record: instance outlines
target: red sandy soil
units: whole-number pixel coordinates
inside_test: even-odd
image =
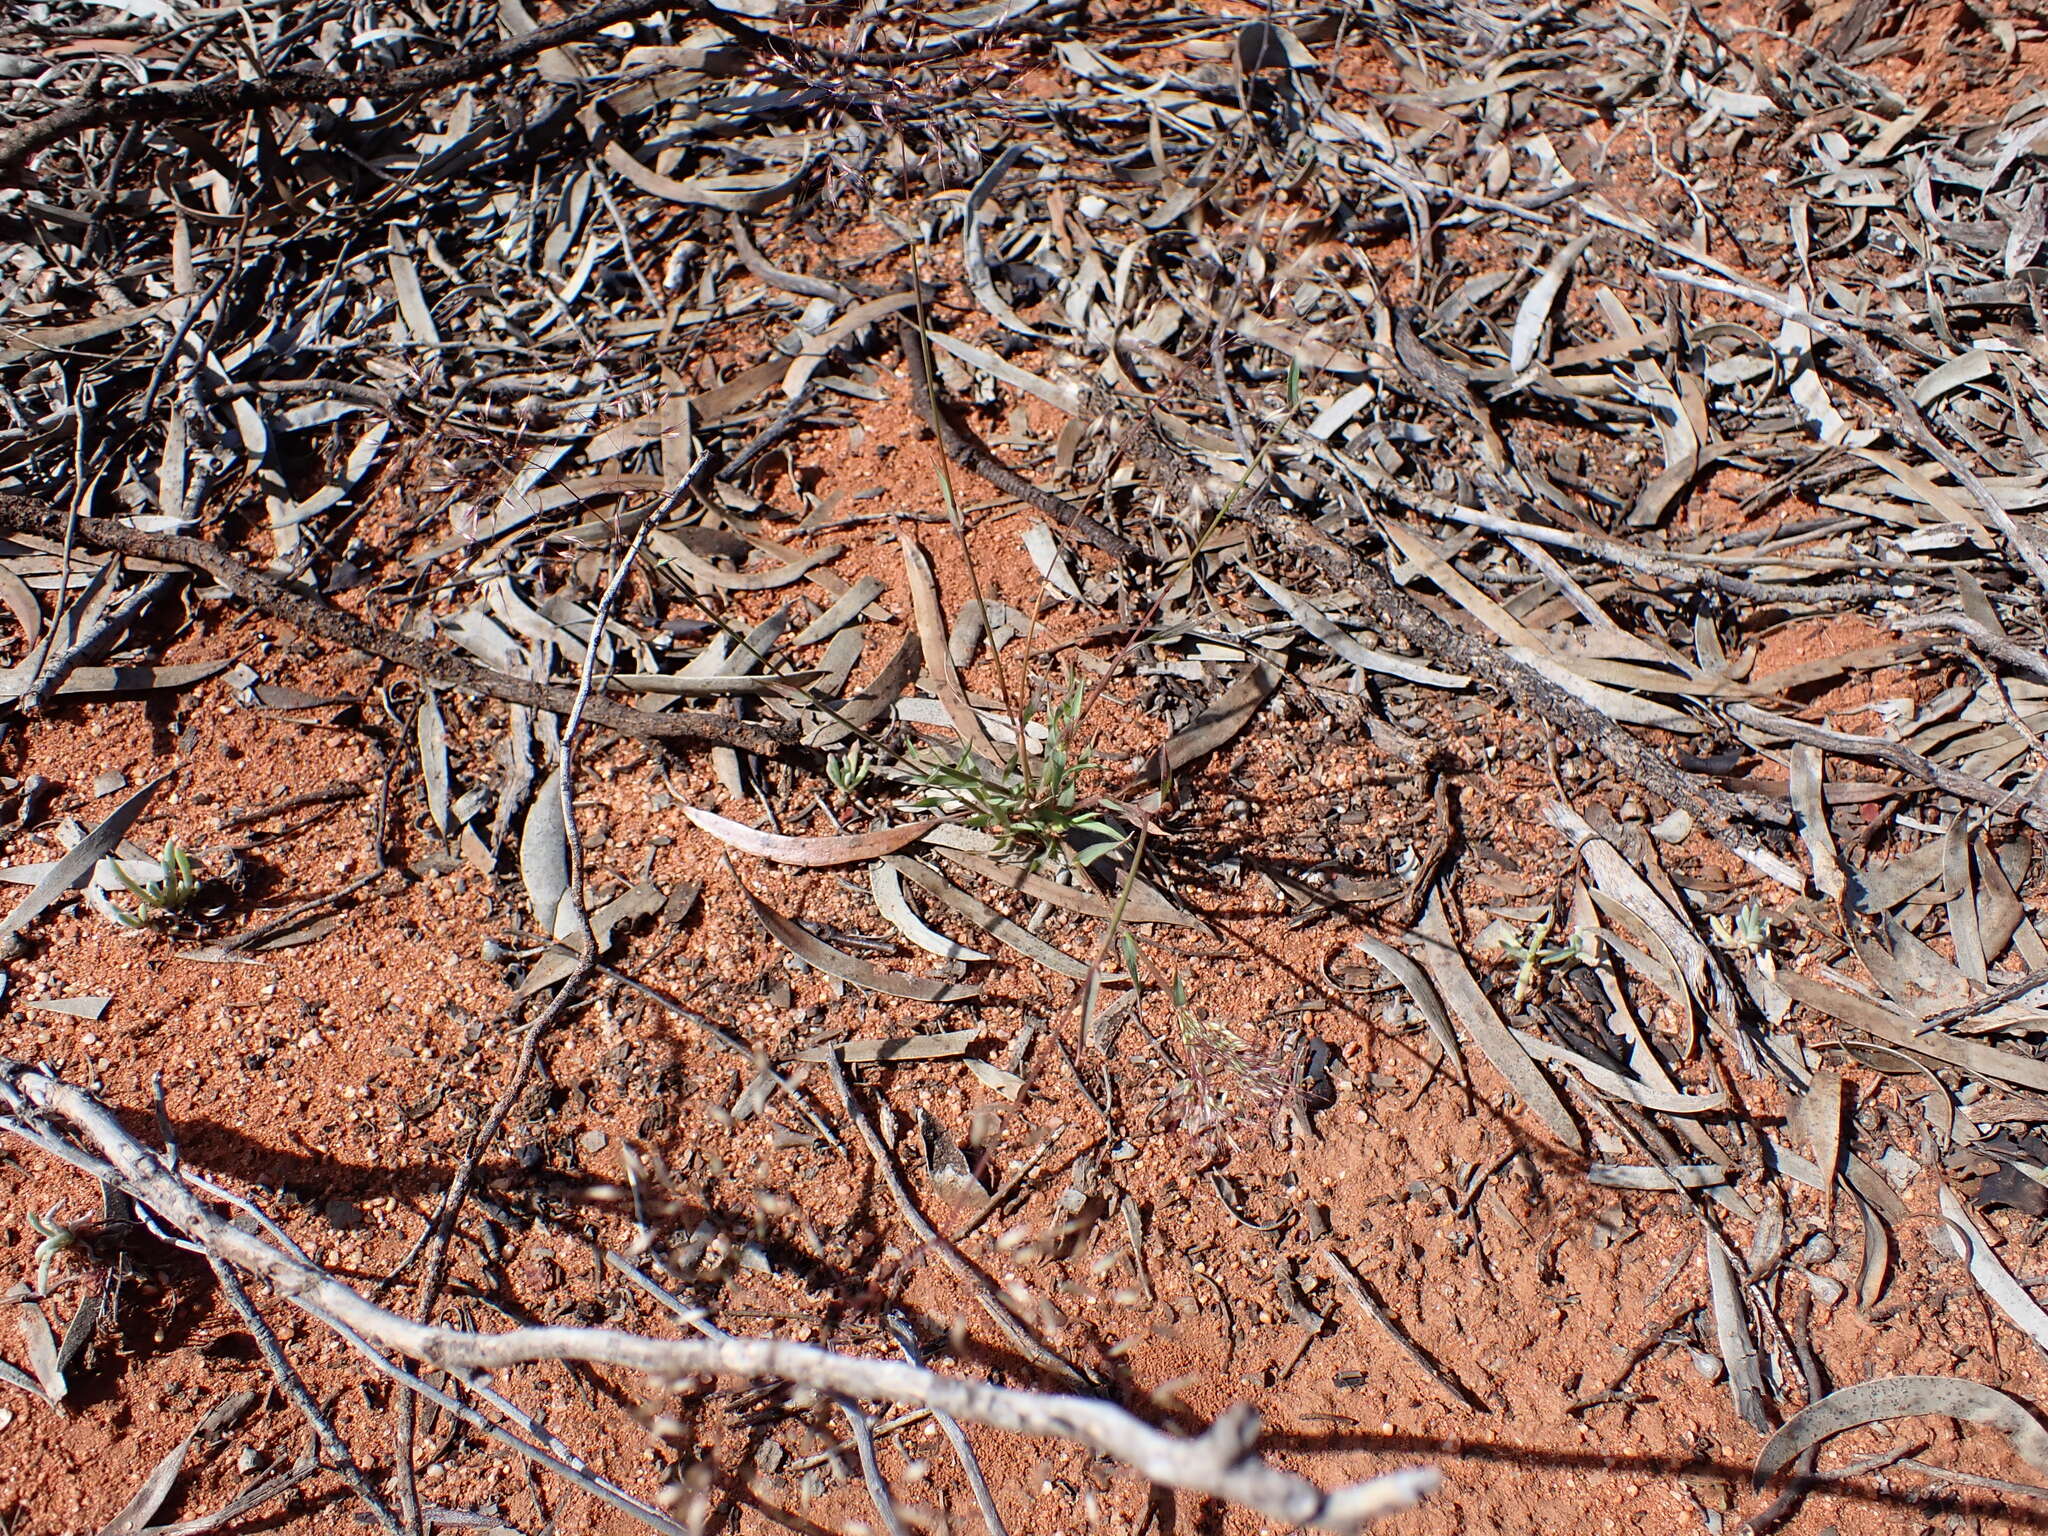
[[[1729,1530],[1771,1502],[1747,1483],[1760,1440],[1704,1371],[1710,1336],[1659,1344],[1626,1381],[1627,1399],[1573,1411],[1706,1295],[1697,1220],[1677,1198],[1598,1189],[1480,1062],[1462,1087],[1336,921],[1297,928],[1264,880],[1220,867],[1232,855],[1352,859],[1369,877],[1432,831],[1427,783],[1288,689],[1281,710],[1183,784],[1169,838],[1212,871],[1180,894],[1219,934],[1146,933],[1151,1029],[1170,1029],[1163,983],[1180,973],[1199,1012],[1261,1042],[1294,1028],[1336,1047],[1335,1098],[1310,1145],[1284,1150],[1242,1126],[1225,1171],[1253,1222],[1298,1217],[1284,1233],[1252,1231],[1225,1209],[1135,1030],[1109,1061],[1084,1048],[1075,1074],[1041,1033],[1013,1104],[949,1061],[871,1071],[867,1102],[888,1105],[907,1163],[920,1110],[987,1159],[992,1184],[1048,1143],[1025,1200],[966,1239],[967,1255],[1020,1297],[1056,1348],[1127,1383],[1132,1404],[1193,1427],[1240,1400],[1262,1411],[1277,1459],[1328,1483],[1428,1461],[1443,1469],[1443,1491],[1391,1528],[1427,1536]],[[527,917],[516,873],[463,867],[427,824],[416,779],[393,782],[393,868],[318,942],[237,965],[189,959],[190,941],[127,935],[76,911],[45,920],[10,976],[10,1051],[93,1087],[147,1137],[156,1078],[188,1163],[255,1197],[341,1275],[373,1284],[406,1252],[512,1062],[513,964]],[[604,982],[543,1045],[543,1069],[486,1169],[499,1252],[462,1242],[449,1312],[664,1329],[662,1316],[593,1257],[635,1240],[622,1149],[667,1172],[662,1234],[715,1227],[726,1263],[700,1289],[724,1324],[889,1355],[885,1306],[961,1337],[949,1368],[1025,1381],[946,1270],[916,1250],[863,1155],[819,1143],[783,1099],[738,1124],[727,1114],[751,1070],[676,1016]],[[243,837],[252,882],[233,918],[252,921],[365,873],[390,732],[379,690],[413,686],[217,603],[166,659],[243,658],[273,683],[361,703],[293,713],[245,709],[219,679],[174,696],[62,706],[10,731],[0,768],[54,782],[42,812],[0,848],[10,864],[56,857],[56,819],[97,820],[94,776],[116,767],[133,783],[176,769],[133,840],[208,848]],[[289,1464],[306,1436],[203,1266],[162,1247],[57,1260],[59,1314],[106,1261],[126,1265],[117,1305],[61,1414],[15,1393],[0,1408],[0,1509],[15,1534],[96,1532],[210,1405],[244,1388],[263,1399],[217,1451],[196,1452],[162,1522],[204,1514],[244,1484],[238,1453]],[[759,820],[725,798],[704,760],[597,737],[577,795],[593,890],[698,882],[695,908],[634,930],[618,963],[766,1051],[964,1023],[941,1009],[865,996],[791,963],[751,918],[725,850],[682,819],[684,803]],[[872,1531],[876,1516],[845,1453],[806,1485],[794,1465],[841,1440],[836,1415],[712,1390],[659,1397],[627,1374],[544,1368],[508,1386],[597,1467],[646,1497],[671,1488],[683,1513],[734,1506],[733,1530]],[[1854,1308],[1854,1213],[1841,1210],[1781,1281],[1779,1315],[1810,1313],[1811,1345],[1837,1384],[1888,1373],[1962,1373],[2038,1399],[2041,1362],[1930,1249],[1931,1222],[1902,1232],[1893,1282],[1871,1316]],[[1536,730],[1485,705],[1435,706],[1425,728],[1456,757],[1469,855],[1457,886],[1466,912],[1543,900],[1567,859],[1536,814],[1553,792]],[[995,1496],[1018,1534],[1264,1531],[1245,1513],[1162,1495],[1079,1451],[973,1432]],[[427,1425],[423,1493],[441,1507],[494,1510],[521,1531],[606,1532],[636,1528],[553,1480],[534,1485],[507,1453]],[[2039,1529],[2042,1507],[1969,1488],[1913,1503],[1923,1478],[1879,1473],[1815,1491],[1787,1531],[1998,1532]],[[836,515],[937,511],[937,461],[895,379],[888,404],[861,408],[865,445],[811,456],[813,494],[879,491]],[[385,1392],[344,1348],[273,1300],[264,1310],[344,1434],[374,1463],[386,1444]],[[979,1527],[947,1447],[927,1422],[882,1442],[882,1464],[920,1531]],[[32,1211],[90,1222],[97,1192],[19,1148],[0,1161],[0,1253],[34,1277]],[[1021,962],[994,966],[971,1021],[998,1062],[1029,1019],[1075,1035],[1071,986]],[[1998,1436],[1928,1419],[1842,1437],[1830,1466],[1925,1439],[1923,1459],[1994,1477],[2036,1480]],[[856,932],[881,932],[857,878],[748,863],[738,873],[776,910]],[[1144,1216],[1141,1278],[1112,1219],[1067,1255],[1045,1239],[1083,1154]],[[1315,1252],[1327,1239],[1486,1412],[1452,1404],[1322,1277]],[[1029,611],[1041,586],[1007,516],[978,525],[971,552],[982,592]],[[242,1528],[307,1533],[358,1528],[347,1494],[325,1473]],[[1886,632],[1843,624],[1762,635],[1755,673],[1883,644]],[[1089,721],[1105,760],[1154,744],[1162,729],[1121,675]],[[462,780],[485,778],[504,707],[444,699]],[[846,529],[838,576],[877,575],[906,615],[900,556],[882,523]],[[227,835],[224,814],[345,780],[370,797]],[[1896,681],[1880,672],[1806,700],[1808,717],[1857,730]],[[944,527],[916,523],[951,612],[970,595],[965,556]],[[1752,487],[1729,475],[1692,505],[1693,528],[1727,530]],[[2015,1273],[2045,1268],[2032,1224],[1997,1216]],[[1312,1336],[1282,1303],[1283,1265],[1333,1325]],[[1670,860],[1704,882],[1738,873],[1698,837]],[[36,1010],[36,1001],[105,992],[114,1002],[94,1023]],[[1644,814],[1623,788],[1585,787],[1567,754],[1567,782],[1623,817]],[[1854,1093],[1880,1117],[1900,1101],[1885,1078],[1851,1071]],[[1042,936],[1087,956],[1097,929],[1055,914]],[[797,1068],[801,1086],[844,1135],[828,1079]],[[920,1199],[946,1231],[967,1221],[913,1174]],[[799,794],[782,831],[831,831]],[[1074,635],[1087,620],[1054,604],[1042,639]],[[1497,1170],[1463,1215],[1451,1208],[1475,1168]],[[1820,1196],[1793,1187],[1792,1214],[1820,1223]],[[1786,1105],[1761,1096],[1744,1107],[1772,1127]],[[771,1273],[739,1262],[749,1241],[771,1257]],[[1931,1213],[1931,1180],[1904,1194]],[[1001,692],[986,661],[969,685]],[[1114,642],[1067,653],[1100,664]]]

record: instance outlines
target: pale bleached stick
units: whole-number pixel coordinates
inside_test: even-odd
[[[92,1095],[47,1074],[1,1062],[0,1069],[25,1103],[68,1122],[118,1173],[117,1183],[168,1228],[309,1312],[354,1331],[378,1346],[442,1369],[499,1371],[542,1360],[578,1360],[638,1371],[662,1383],[709,1375],[752,1381],[783,1380],[861,1400],[914,1404],[1009,1432],[1072,1441],[1115,1459],[1154,1483],[1234,1502],[1290,1525],[1347,1534],[1413,1505],[1439,1482],[1434,1469],[1406,1469],[1328,1491],[1255,1455],[1259,1416],[1246,1405],[1231,1408],[1200,1436],[1184,1437],[1156,1430],[1113,1404],[1085,1397],[1018,1390],[938,1374],[894,1360],[864,1358],[775,1338],[663,1339],[604,1329],[532,1326],[489,1335],[414,1321],[369,1301],[329,1273],[226,1221],[185,1186]],[[9,1119],[0,1126],[44,1146],[35,1126]]]

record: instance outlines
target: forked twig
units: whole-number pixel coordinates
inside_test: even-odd
[[[1240,1404],[1199,1436],[1185,1437],[1158,1431],[1111,1403],[1083,1397],[1012,1389],[935,1373],[893,1360],[863,1358],[777,1338],[663,1339],[608,1329],[533,1326],[491,1335],[414,1321],[369,1301],[303,1255],[234,1225],[196,1196],[94,1096],[45,1073],[6,1061],[0,1073],[18,1110],[0,1128],[89,1171],[103,1167],[113,1183],[198,1249],[261,1281],[301,1310],[373,1348],[452,1372],[492,1371],[549,1359],[613,1365],[667,1383],[706,1374],[751,1381],[778,1379],[861,1400],[918,1405],[1002,1430],[1075,1442],[1121,1462],[1155,1483],[1237,1503],[1283,1523],[1343,1533],[1411,1507],[1438,1483],[1433,1469],[1404,1470],[1327,1491],[1256,1456],[1259,1416]],[[53,1138],[35,1119],[39,1112],[62,1118],[86,1147]]]

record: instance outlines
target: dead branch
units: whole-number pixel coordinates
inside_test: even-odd
[[[1903,634],[1944,631],[1958,635],[1996,660],[2041,682],[2048,682],[2048,656],[2037,650],[2016,644],[2003,635],[1994,632],[1977,620],[1957,612],[1941,612],[1922,616],[1907,616],[1890,620],[1891,627]]]
[[[1745,848],[1758,846],[1749,824],[1782,816],[1774,807],[1741,799],[1702,777],[1679,768],[1617,722],[1499,648],[1450,623],[1394,583],[1380,566],[1282,515],[1272,515],[1263,525],[1283,543],[1301,553],[1354,592],[1375,620],[1414,645],[1435,663],[1476,677],[1504,691],[1521,708],[1548,722],[1567,738],[1594,748],[1639,786],[1674,805],[1685,806],[1709,826],[1739,839]]]
[[[1439,1481],[1433,1469],[1404,1470],[1327,1491],[1256,1456],[1259,1416],[1246,1405],[1231,1408],[1200,1436],[1182,1437],[1158,1431],[1111,1403],[1082,1397],[1020,1390],[945,1376],[893,1360],[867,1359],[781,1339],[728,1337],[670,1340],[605,1329],[533,1326],[490,1335],[417,1322],[370,1302],[302,1254],[232,1224],[202,1200],[94,1096],[59,1079],[11,1061],[0,1063],[0,1085],[16,1108],[0,1129],[112,1182],[204,1254],[262,1281],[309,1315],[381,1349],[451,1372],[493,1371],[550,1359],[616,1366],[668,1383],[706,1374],[747,1381],[782,1380],[859,1400],[919,1405],[961,1419],[1021,1434],[1072,1441],[1123,1463],[1154,1483],[1234,1502],[1289,1524],[1346,1534],[1417,1503]],[[42,1114],[54,1115],[74,1129],[82,1147],[35,1124]]]
[[[29,158],[53,145],[98,128],[176,122],[219,122],[261,109],[317,102],[390,99],[412,96],[480,79],[539,55],[591,37],[608,27],[669,10],[714,26],[751,48],[777,73],[791,73],[783,58],[817,69],[850,66],[897,67],[960,57],[1008,33],[1052,34],[1059,17],[1001,16],[990,22],[907,50],[843,50],[772,35],[703,0],[608,0],[580,14],[476,52],[425,64],[343,76],[298,69],[253,79],[220,79],[193,85],[165,84],[85,97],[0,134],[0,187],[21,181]]]
[[[1002,462],[980,438],[954,421],[939,405],[933,385],[931,355],[921,330],[907,315],[898,319],[898,343],[904,355],[914,413],[936,436],[947,457],[1001,491],[1026,503],[1113,557],[1126,561],[1144,557],[1135,543],[1057,495],[1039,487]]]
[[[199,569],[261,611],[309,635],[364,652],[462,691],[565,716],[575,707],[577,689],[518,678],[478,664],[458,652],[365,621],[255,569],[213,543],[180,535],[147,533],[110,520],[82,517],[70,522],[60,510],[29,497],[0,493],[0,532],[26,532],[57,540],[69,533],[78,545]],[[591,697],[582,714],[591,723],[622,735],[712,746],[777,757],[801,756],[794,730],[776,723],[743,721],[705,711],[645,712],[603,697]]]
[[[475,80],[548,51],[586,38],[607,27],[665,10],[686,9],[706,20],[722,15],[707,6],[677,6],[670,0],[607,0],[580,14],[484,50],[431,63],[347,77],[298,70],[254,79],[217,80],[194,85],[145,86],[112,94],[89,96],[0,134],[0,185],[15,181],[31,156],[57,143],[100,127],[180,121],[221,121],[255,110],[301,103],[403,97]]]
[[[1869,758],[1913,776],[1956,798],[1985,806],[1997,815],[2010,815],[2039,830],[2048,831],[2048,799],[2044,799],[2039,788],[2005,791],[1979,778],[1935,762],[1920,754],[1885,738],[1841,732],[1769,713],[1739,702],[1726,707],[1730,718],[1757,730],[1842,755]]]

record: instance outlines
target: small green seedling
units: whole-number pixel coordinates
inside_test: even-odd
[[[1769,949],[1773,917],[1759,900],[1752,898],[1739,909],[1732,924],[1725,916],[1716,914],[1710,917],[1710,930],[1715,943],[1725,950],[1741,955],[1760,955]]]
[[[42,1238],[34,1253],[37,1263],[37,1289],[40,1294],[47,1295],[50,1289],[52,1269],[56,1258],[60,1253],[77,1246],[79,1237],[76,1229],[58,1222],[56,1218],[59,1207],[53,1206],[47,1214],[41,1215],[31,1211],[27,1214],[28,1223]]]
[[[1498,945],[1502,954],[1521,963],[1511,1001],[1517,1006],[1523,1003],[1532,989],[1539,969],[1579,963],[1585,960],[1590,952],[1587,935],[1583,930],[1573,932],[1568,941],[1560,945],[1546,944],[1553,926],[1553,917],[1545,916],[1533,925],[1526,937],[1503,938]]]
[[[832,786],[849,799],[856,798],[871,778],[876,763],[857,740],[843,751],[832,756],[826,764],[826,775]]]
[[[965,750],[954,760],[909,758],[905,766],[922,791],[914,803],[918,810],[949,816],[995,837],[1000,852],[1024,852],[1035,862],[1060,846],[1085,867],[1122,844],[1126,835],[1104,818],[1095,801],[1082,799],[1083,783],[1098,767],[1092,754],[1069,739],[1081,717],[1085,694],[1079,683],[1047,714],[1044,746],[1034,755],[1021,743],[1006,763],[994,769]],[[1095,840],[1084,850],[1074,851],[1069,840],[1082,833]]]
[[[183,912],[198,896],[205,882],[197,863],[173,838],[167,840],[158,860],[161,872],[159,878],[143,883],[134,881],[116,859],[112,864],[113,872],[139,903],[136,911],[112,908],[115,919],[128,928],[140,929]]]

